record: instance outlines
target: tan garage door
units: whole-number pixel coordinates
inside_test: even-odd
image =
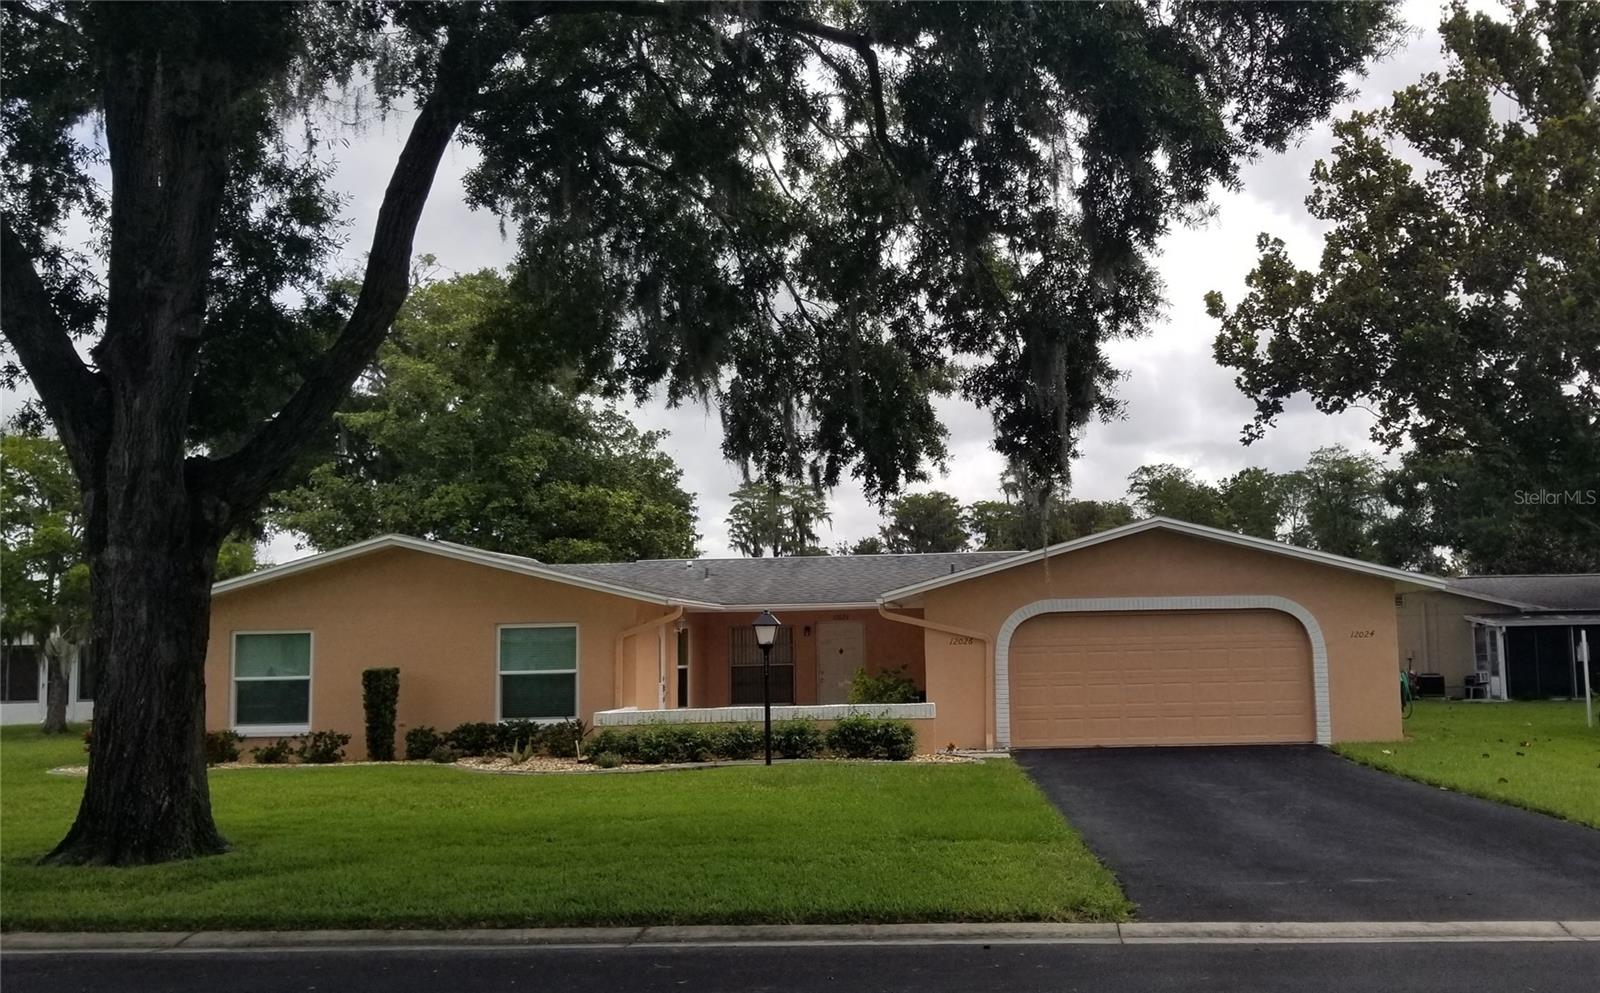
[[[1025,622],[1015,633],[1009,651],[1010,725],[1014,747],[1043,747],[1311,742],[1316,735],[1309,640],[1298,620],[1275,610],[1045,615]]]

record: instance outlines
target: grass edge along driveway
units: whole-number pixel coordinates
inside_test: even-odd
[[[1335,746],[1337,752],[1365,765],[1430,784],[1600,828],[1600,727],[1587,728],[1582,701],[1476,702],[1419,701],[1405,725],[1406,740],[1400,742],[1348,743]]]
[[[43,867],[33,864],[69,827],[84,781],[46,773],[50,767],[83,762],[79,736],[44,738],[33,727],[0,730],[0,926],[7,930],[124,930],[629,925],[660,923],[874,922],[1125,919],[1132,910],[1113,878],[1019,769],[1007,760],[968,765],[817,763],[618,775],[495,776],[430,765],[215,770],[210,778],[215,815],[234,852],[198,861],[132,869]]]

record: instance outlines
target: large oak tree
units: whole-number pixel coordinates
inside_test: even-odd
[[[201,754],[204,657],[215,552],[320,432],[381,343],[406,295],[415,229],[444,150],[462,140],[482,153],[467,192],[518,231],[522,319],[505,326],[532,353],[565,353],[599,385],[715,399],[724,416],[727,451],[768,477],[858,478],[872,495],[891,493],[944,451],[930,395],[952,354],[965,361],[959,388],[993,412],[1002,452],[1062,478],[1084,422],[1115,409],[1105,339],[1142,330],[1160,302],[1150,254],[1168,225],[1197,216],[1244,156],[1283,144],[1345,95],[1345,77],[1391,37],[1392,11],[1374,5],[765,3],[363,3],[73,4],[38,0],[4,6],[3,330],[67,447],[84,494],[97,641],[107,647],[88,782],[77,821],[51,857],[58,862],[141,863],[220,851]],[[382,199],[354,297],[320,292],[338,229],[322,163],[304,153],[293,113],[342,83],[367,84],[381,104],[416,107]],[[84,217],[102,237],[80,247],[62,237],[71,218]]]
[[[1258,408],[1246,438],[1259,437],[1291,396],[1304,392],[1325,412],[1360,407],[1374,414],[1372,437],[1389,448],[1405,447],[1403,471],[1391,481],[1388,497],[1403,508],[1403,554],[1417,562],[1436,560],[1435,548],[1448,549],[1468,570],[1502,572],[1600,570],[1600,221],[1600,2],[1513,3],[1503,14],[1471,13],[1458,3],[1440,26],[1448,64],[1395,94],[1387,107],[1336,123],[1333,156],[1315,166],[1308,209],[1331,227],[1315,269],[1295,265],[1282,241],[1264,236],[1248,294],[1230,308],[1217,293],[1208,296],[1210,311],[1222,324],[1214,350]]]

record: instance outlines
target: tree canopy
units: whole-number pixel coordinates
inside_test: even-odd
[[[743,485],[731,495],[733,503],[726,518],[730,544],[744,555],[759,557],[769,554],[773,557],[828,554],[818,543],[817,525],[831,521],[825,496],[818,488],[805,484],[785,484],[754,480]]]
[[[1260,437],[1295,394],[1307,393],[1324,412],[1360,406],[1374,414],[1373,439],[1406,452],[1390,495],[1404,510],[1413,547],[1447,546],[1471,569],[1486,571],[1576,571],[1600,568],[1600,327],[1600,156],[1600,3],[1513,3],[1504,18],[1453,6],[1441,27],[1448,65],[1395,93],[1388,107],[1337,122],[1334,155],[1314,168],[1308,210],[1330,227],[1317,268],[1296,266],[1282,241],[1263,235],[1246,297],[1230,308],[1216,292],[1207,296],[1210,313],[1222,323],[1215,352],[1258,406],[1246,438]]]
[[[953,385],[994,413],[998,447],[1045,479],[1064,479],[1083,424],[1116,408],[1106,339],[1142,331],[1160,303],[1150,255],[1168,226],[1202,215],[1213,187],[1236,182],[1240,159],[1284,144],[1346,94],[1345,78],[1392,37],[1394,11],[1374,4],[969,4],[786,2],[712,3],[272,3],[145,6],[26,0],[3,7],[5,99],[0,104],[0,265],[4,333],[64,442],[84,493],[98,641],[108,648],[84,801],[57,861],[144,862],[220,851],[199,747],[205,622],[217,548],[281,484],[372,362],[406,296],[415,232],[442,156],[459,139],[479,153],[466,193],[516,230],[518,303],[500,328],[535,369],[563,355],[583,379],[609,389],[715,399],[723,414],[727,455],[750,462],[755,477],[832,485],[848,472],[873,496],[890,495],[945,455],[931,393]],[[364,85],[380,107],[416,107],[383,195],[359,277],[342,293],[329,277],[341,232],[321,150],[328,118],[312,113],[327,92]],[[82,246],[64,235],[76,218],[99,235]],[[86,365],[73,338],[93,338]]]
[[[965,515],[959,501],[951,494],[935,491],[900,496],[889,503],[885,522],[879,531],[884,551],[893,553],[921,553],[962,551],[968,544]]]
[[[425,283],[412,291],[376,361],[336,416],[328,458],[311,468],[302,484],[271,497],[269,519],[274,526],[301,534],[323,551],[392,531],[559,562],[606,561],[694,556],[694,498],[680,487],[681,472],[659,448],[659,433],[639,431],[623,413],[578,394],[552,372],[533,378],[504,360],[491,333],[510,296],[505,278],[488,270]]]

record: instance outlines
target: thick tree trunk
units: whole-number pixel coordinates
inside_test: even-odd
[[[86,787],[75,824],[45,861],[68,864],[136,865],[220,853],[227,848],[212,819],[204,751],[204,662],[209,626],[210,590],[224,525],[207,521],[186,482],[181,445],[138,430],[140,401],[130,396],[128,416],[115,422],[101,489],[86,490],[89,559],[93,580],[93,637],[101,662]]]
[[[159,532],[148,531],[92,555],[96,579],[95,643],[102,647],[87,784],[76,820],[66,837],[45,860],[53,863],[126,865],[151,863],[223,852],[227,847],[212,821],[203,742],[205,713],[203,668],[209,624],[209,600],[216,548],[204,543],[180,543]]]

